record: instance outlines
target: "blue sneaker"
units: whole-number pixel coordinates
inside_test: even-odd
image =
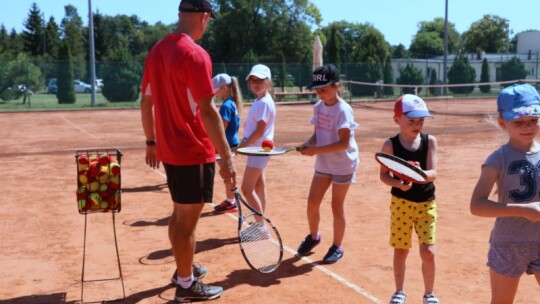
[[[313,239],[309,233],[304,240],[300,245],[297,250],[297,253],[300,255],[305,255],[311,252],[313,248],[317,246],[320,243],[321,239],[317,240],[313,240]]]
[[[326,255],[324,256],[323,261],[325,263],[330,264],[335,263],[340,260],[343,256],[344,254],[343,250],[338,247],[339,246],[332,245]]]

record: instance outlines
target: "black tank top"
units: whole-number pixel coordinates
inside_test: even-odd
[[[402,146],[399,140],[399,134],[391,138],[390,137],[393,147],[393,154],[396,156],[408,161],[416,161],[420,163],[420,167],[424,170],[426,170],[428,149],[428,134],[420,133],[421,141],[419,148],[415,151],[408,150]],[[430,182],[426,184],[419,184],[413,183],[412,188],[407,191],[402,191],[401,189],[394,187],[391,188],[391,194],[397,197],[416,202],[421,202],[430,201],[435,199],[435,186],[433,182]]]

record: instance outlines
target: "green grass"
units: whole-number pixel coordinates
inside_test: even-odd
[[[96,109],[132,108],[137,108],[141,105],[139,101],[127,102],[108,102],[101,93],[96,93],[96,105],[92,106],[91,103],[91,94],[76,94],[76,102],[73,104],[59,104],[55,95],[53,94],[40,93],[32,95],[23,104],[23,98],[15,100],[0,102],[0,112],[5,111],[22,111],[45,110],[83,109],[91,110]]]

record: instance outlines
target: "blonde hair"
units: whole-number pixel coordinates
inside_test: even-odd
[[[243,105],[243,99],[237,77],[231,77],[231,83],[228,85],[230,89],[231,95],[236,106],[239,115],[243,114],[242,113]]]

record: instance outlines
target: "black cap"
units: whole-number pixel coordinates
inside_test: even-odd
[[[334,83],[339,82],[340,78],[339,73],[335,65],[331,64],[327,64],[319,67],[314,70],[312,75],[313,75],[312,83],[306,87],[309,89],[319,89],[325,87]]]
[[[179,7],[179,11],[182,12],[210,12],[213,19],[217,19],[217,18],[214,12],[213,12],[211,3],[207,0],[181,0]],[[192,4],[190,5],[193,7],[182,7],[184,3]]]

